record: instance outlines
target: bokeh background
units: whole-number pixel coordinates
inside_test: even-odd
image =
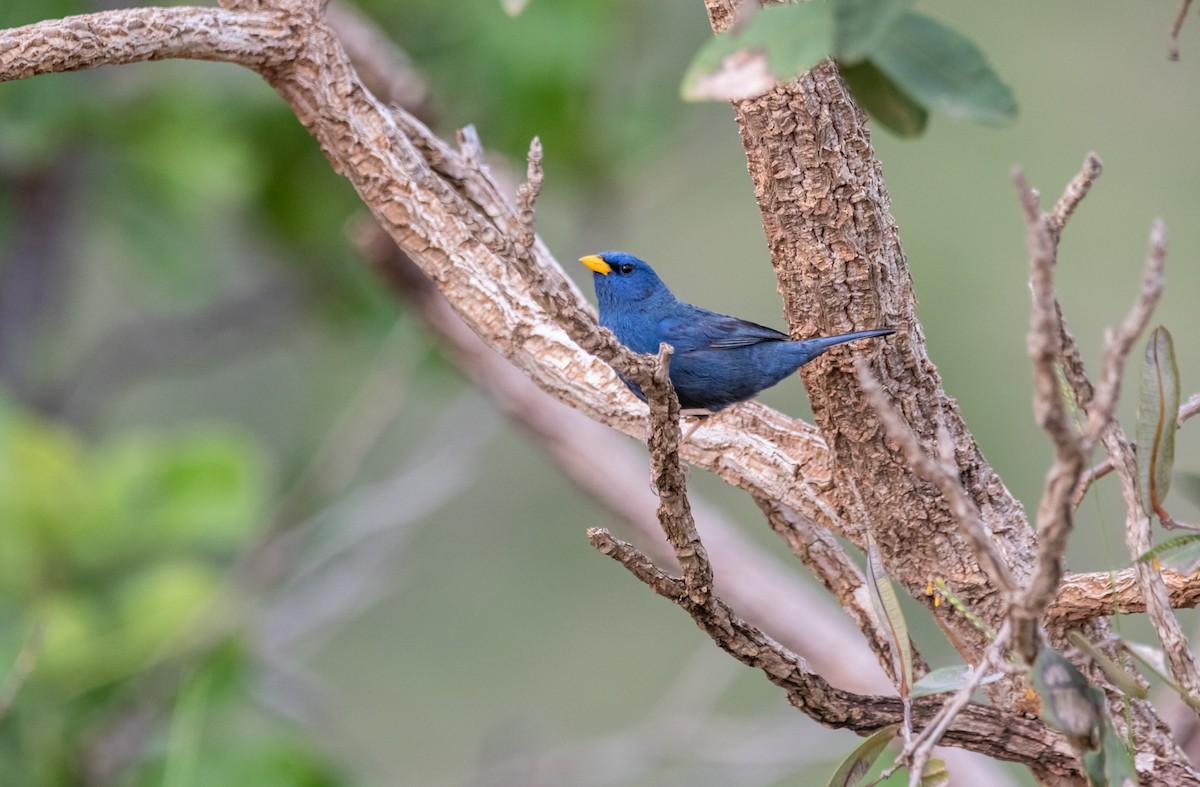
[[[278,98],[250,72],[219,64],[168,61],[0,84],[0,783],[181,785],[821,785],[857,740],[803,720],[764,679],[717,653],[691,622],[586,544],[586,527],[613,524],[434,350],[419,321],[385,292],[346,239],[362,208]],[[1121,318],[1135,293],[1151,220],[1161,215],[1169,229],[1168,288],[1155,320],[1174,332],[1185,394],[1199,389],[1200,157],[1192,140],[1200,118],[1200,19],[1187,20],[1179,64],[1165,57],[1175,3],[973,4],[924,0],[917,7],[972,37],[1018,97],[1020,118],[1000,130],[935,117],[916,141],[874,133],[916,288],[930,353],[989,460],[1031,511],[1053,451],[1031,420],[1024,234],[1010,175],[1018,164],[1051,201],[1094,149],[1106,171],[1064,235],[1058,273],[1064,311],[1094,369],[1104,329]],[[499,169],[518,171],[530,137],[543,139],[547,178],[537,221],[542,238],[590,294],[576,256],[617,247],[649,259],[682,298],[773,325],[784,323],[730,107],[681,102],[678,85],[692,54],[710,35],[701,3],[533,0],[518,18],[505,15],[498,0],[362,0],[358,5],[408,53],[430,89],[425,117],[444,137],[473,122]],[[1121,504],[1110,479],[1082,509],[1070,556],[1074,570],[1125,566]],[[697,471],[691,485],[769,550],[780,551],[750,500]],[[0,27],[115,6],[106,1],[6,0]],[[954,654],[912,606],[923,649],[934,664],[953,663]],[[802,385],[793,379],[763,397],[788,413],[808,413]],[[1177,469],[1200,473],[1200,426],[1180,432]],[[1168,500],[1179,518],[1198,521],[1200,512],[1180,490]],[[1121,632],[1146,640],[1141,622],[1129,619]],[[1119,412],[1132,432],[1132,395]]]

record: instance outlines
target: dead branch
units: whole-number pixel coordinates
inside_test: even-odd
[[[1193,0],[1181,0],[1180,4],[1175,17],[1169,30],[1169,44],[1168,59],[1174,61],[1178,61],[1180,56],[1179,37],[1185,20]]]
[[[835,728],[848,727],[863,735],[900,721],[904,711],[899,698],[856,695],[837,689],[807,669],[802,661],[757,629],[739,618],[715,594],[702,604],[693,603],[683,582],[658,569],[647,557],[628,544],[614,538],[605,530],[592,528],[587,535],[595,547],[618,562],[659,595],[682,607],[717,645],[744,664],[764,672],[769,680],[787,691],[791,703],[822,724]],[[1034,721],[996,709],[971,703],[962,708],[942,740],[1002,759],[1014,758],[1043,775],[1078,778],[1074,758],[1063,738]],[[921,698],[913,701],[913,721],[926,726],[943,707],[940,698]],[[1036,749],[1039,759],[1028,758]]]

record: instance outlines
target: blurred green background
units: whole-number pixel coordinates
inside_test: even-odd
[[[612,524],[432,349],[418,322],[384,292],[345,239],[361,207],[282,103],[257,77],[234,66],[168,61],[0,84],[0,676],[0,784],[263,785],[820,785],[857,740],[805,721],[766,680],[716,653],[691,622],[586,544],[586,527]],[[1053,450],[1031,421],[1025,238],[1009,173],[1018,164],[1051,202],[1093,149],[1106,171],[1065,233],[1058,273],[1065,313],[1093,369],[1104,329],[1124,315],[1136,289],[1151,219],[1161,215],[1169,230],[1168,289],[1155,319],[1174,332],[1185,394],[1200,389],[1200,324],[1193,305],[1200,288],[1200,156],[1188,140],[1200,119],[1200,19],[1184,25],[1181,63],[1168,63],[1166,31],[1175,3],[966,4],[935,0],[917,6],[973,38],[1018,97],[1020,118],[1001,130],[933,118],[928,134],[912,142],[874,134],[912,271],[930,353],[986,455],[1031,511]],[[691,55],[710,36],[701,3],[535,0],[514,19],[494,0],[359,3],[412,57],[431,88],[430,122],[444,137],[473,122],[489,151],[518,169],[530,136],[542,137],[547,177],[537,227],[560,261],[615,247],[649,259],[682,298],[781,327],[780,307],[730,107],[682,103],[677,86]],[[1076,571],[1124,566],[1120,501],[1111,478],[1082,510],[1069,562]],[[699,472],[691,483],[770,549],[779,551],[750,500]],[[107,2],[11,0],[0,7],[0,28],[113,6]],[[808,413],[800,382],[786,382],[763,398],[791,414]],[[1199,426],[1180,433],[1177,469],[1200,473]],[[928,623],[918,621],[931,662],[950,663],[954,656]],[[1200,511],[1175,491],[1171,512],[1195,522]],[[684,740],[666,734],[682,716],[693,724]],[[1133,398],[1126,391],[1120,415],[1132,432]],[[1137,619],[1122,630],[1146,638]]]

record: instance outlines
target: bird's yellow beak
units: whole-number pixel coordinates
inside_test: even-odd
[[[612,272],[612,268],[607,262],[597,255],[590,255],[579,258],[579,261],[594,272],[606,275]]]

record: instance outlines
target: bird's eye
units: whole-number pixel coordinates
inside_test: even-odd
[[[620,264],[619,269],[620,273],[624,274],[628,274],[633,273],[634,267],[631,263],[625,263],[621,265]]]

